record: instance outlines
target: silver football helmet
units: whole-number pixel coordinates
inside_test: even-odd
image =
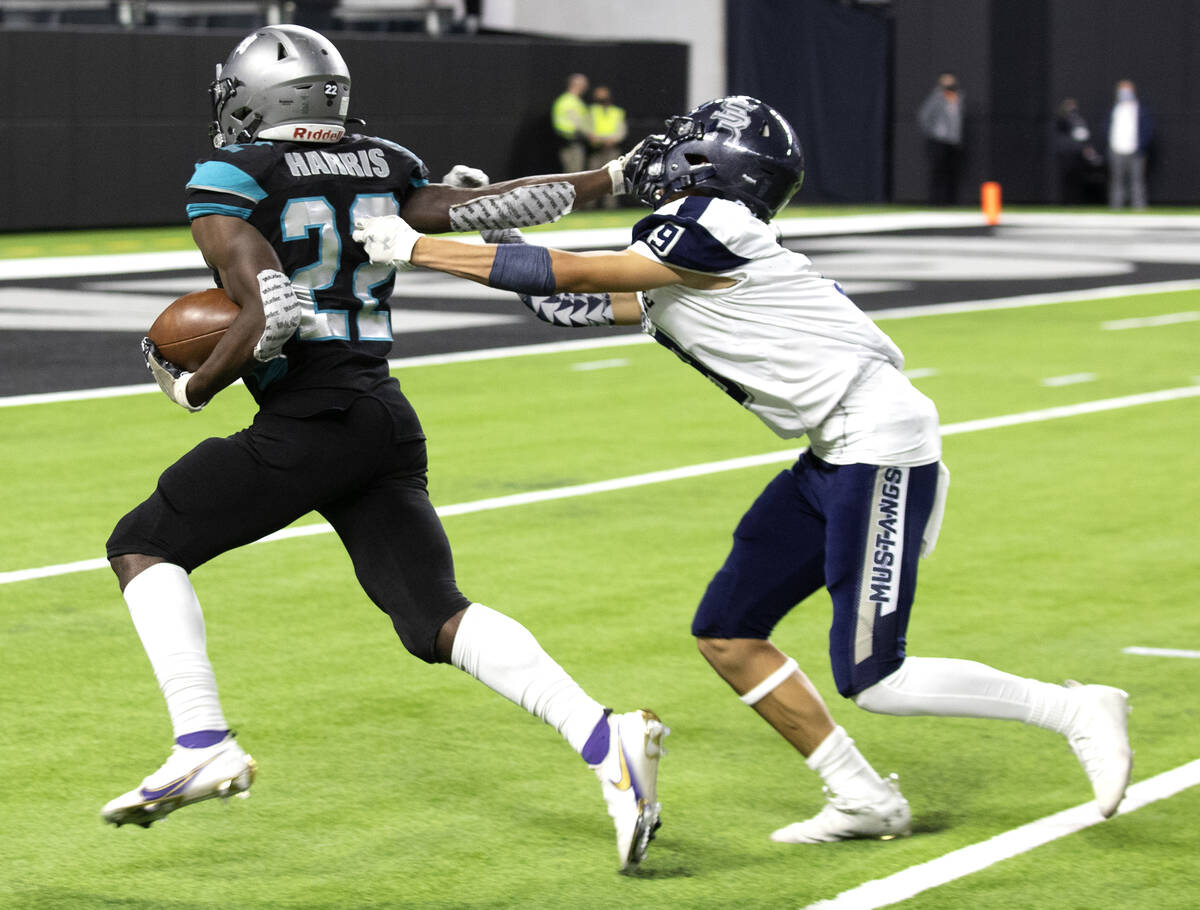
[[[313,30],[295,25],[265,26],[245,37],[224,63],[216,65],[216,77],[209,89],[214,116],[209,131],[214,147],[265,139],[326,143],[339,141],[345,133],[345,122],[349,105],[350,75],[344,60],[332,42]]]

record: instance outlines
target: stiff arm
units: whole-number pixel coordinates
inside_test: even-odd
[[[708,290],[731,286],[733,279],[676,268],[642,256],[631,250],[618,251],[574,252],[547,248],[553,293],[608,293],[611,299],[613,322],[617,324],[638,324],[641,319],[641,309],[636,292],[677,284]],[[410,261],[415,265],[444,272],[492,286],[499,245],[474,245],[444,238],[420,237],[413,247]],[[506,284],[509,289],[530,294],[550,289],[546,287],[528,290]]]

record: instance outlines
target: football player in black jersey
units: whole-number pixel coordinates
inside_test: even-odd
[[[171,715],[176,743],[165,765],[101,810],[109,823],[149,825],[177,808],[206,799],[247,793],[257,766],[228,730],[205,646],[204,621],[188,573],[220,553],[259,539],[315,509],[342,538],[364,591],[388,615],[407,650],[427,662],[451,662],[554,727],[596,772],[615,827],[621,868],[638,863],[660,821],[655,782],[664,726],[649,710],[615,714],[585,693],[518,622],[464,596],[457,588],[448,541],[427,493],[425,440],[417,416],[387,367],[392,334],[387,300],[396,274],[390,265],[375,265],[350,237],[356,220],[395,213],[428,231],[499,229],[554,220],[574,204],[626,189],[620,160],[592,172],[521,179],[472,189],[458,168],[449,183],[431,184],[422,160],[393,141],[346,132],[351,77],[336,47],[317,32],[295,26],[270,26],[248,35],[218,69],[211,91],[213,153],[197,165],[186,190],[194,242],[240,312],[210,357],[192,374],[167,362],[148,339],[142,343],[148,366],[170,400],[193,412],[241,376],[260,407],[251,426],[227,438],[207,439],[164,472],[151,496],[118,522],[106,550]]]

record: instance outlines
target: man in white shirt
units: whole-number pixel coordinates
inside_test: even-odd
[[[825,784],[828,800],[817,816],[779,828],[770,837],[784,843],[813,843],[908,834],[912,814],[894,779],[881,778],[834,719],[807,675],[768,639],[776,624],[801,601],[825,586],[834,601],[829,653],[838,692],[866,710],[882,714],[963,716],[1016,720],[1064,734],[1089,776],[1100,813],[1111,816],[1122,798],[1131,773],[1126,692],[1107,686],[1056,685],[1011,675],[974,661],[906,656],[906,630],[915,591],[918,556],[934,548],[947,486],[936,408],[901,372],[904,357],[893,342],[804,256],[783,247],[769,222],[799,189],[805,171],[796,132],[776,110],[751,97],[718,98],[667,122],[667,133],[649,137],[610,169],[615,182],[655,210],[633,227],[633,243],[621,252],[568,253],[515,242],[481,246],[419,235],[396,217],[367,219],[354,234],[374,262],[420,265],[517,292],[538,317],[561,326],[636,323],[785,439],[807,436],[810,444],[794,465],[771,481],[734,530],[732,550],[702,598],[691,627],[700,651],[731,688],[801,754]]]
[[[1145,171],[1147,152],[1152,135],[1152,126],[1148,112],[1138,99],[1134,83],[1126,78],[1116,83],[1115,100],[1109,116],[1107,133],[1109,152],[1109,202],[1111,208],[1119,209],[1125,206],[1127,197],[1134,210],[1144,209],[1147,204]]]

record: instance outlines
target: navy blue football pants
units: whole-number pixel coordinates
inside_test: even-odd
[[[743,517],[734,532],[732,550],[707,589],[694,618],[692,632],[696,637],[767,639],[777,624],[792,608],[824,586],[834,602],[829,647],[834,678],[840,694],[849,698],[895,671],[904,661],[906,629],[914,596],[922,536],[932,509],[938,476],[938,463],[909,468],[857,464],[840,466],[828,464],[805,451],[793,467],[774,478]]]
[[[119,521],[108,543],[108,557],[134,553],[160,557],[189,571],[221,553],[257,540],[315,509],[327,519],[342,540],[363,590],[389,618],[407,650],[427,661],[436,661],[435,638],[445,621],[471,603],[456,586],[450,545],[426,490],[427,459],[424,438],[396,438],[402,428],[385,403],[366,395],[345,409],[302,419],[259,413],[250,427],[229,437],[205,440],[161,474],[154,494]]]

